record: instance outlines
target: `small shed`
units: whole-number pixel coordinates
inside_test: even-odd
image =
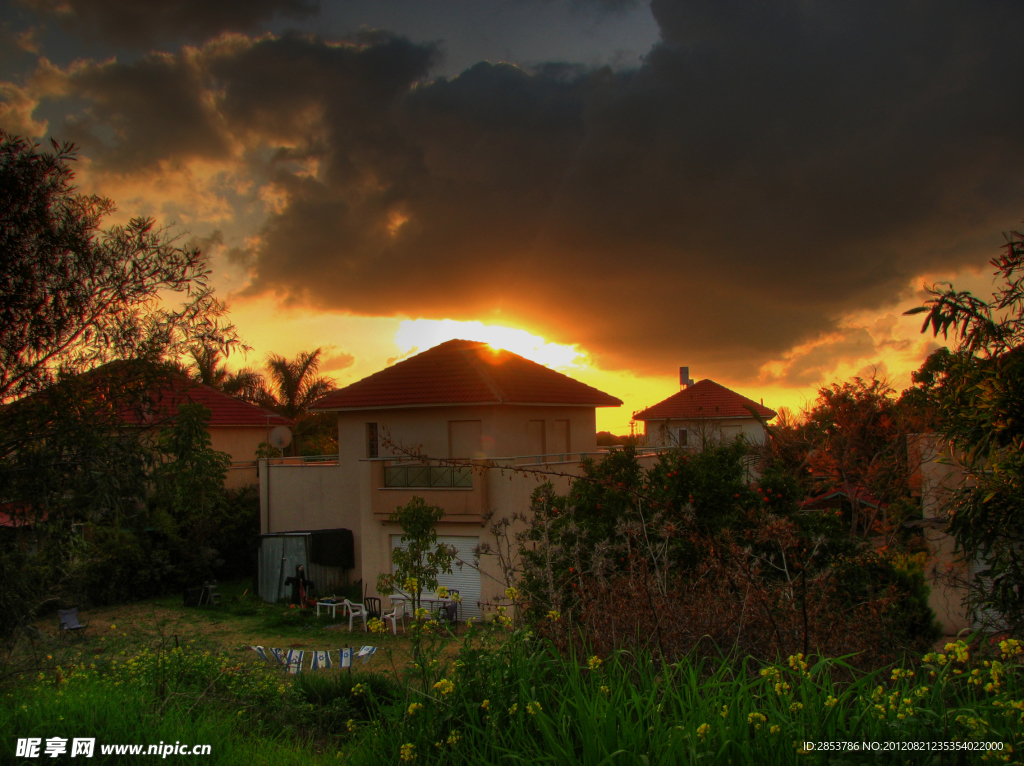
[[[318,594],[326,596],[341,587],[349,584],[349,575],[354,566],[354,537],[350,529],[332,529],[299,531],[264,534],[260,536],[258,593],[265,602],[275,603],[291,597],[291,588],[285,586],[285,580],[294,575],[297,566],[303,565],[308,579],[314,583]]]

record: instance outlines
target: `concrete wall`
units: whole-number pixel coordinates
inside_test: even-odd
[[[266,460],[260,460],[261,533],[343,528],[351,529],[354,537],[355,563],[352,578],[358,579],[361,566],[361,522],[357,491],[349,490],[355,483],[352,473],[337,463],[296,463],[272,464]]]
[[[744,418],[726,419],[722,418],[697,421],[671,420],[653,420],[644,422],[644,430],[647,446],[656,447],[664,447],[677,446],[676,437],[679,429],[686,429],[689,433],[688,447],[700,449],[707,442],[715,443],[733,439],[742,434],[749,444],[762,445],[766,440],[765,428],[754,418]]]
[[[946,462],[951,457],[936,434],[923,434],[915,437],[910,443],[911,461],[918,463],[922,508],[925,525],[923,530],[929,554],[925,572],[930,589],[929,603],[943,627],[945,634],[952,635],[972,627],[970,610],[967,604],[969,589],[969,568],[957,553],[955,539],[944,531],[948,521],[944,507],[950,492],[963,484],[966,476],[954,461]]]

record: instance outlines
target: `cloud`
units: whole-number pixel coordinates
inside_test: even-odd
[[[327,353],[321,360],[320,369],[326,373],[342,371],[351,367],[355,362],[355,356],[349,353],[342,351],[337,351],[332,353]],[[324,348],[329,350],[332,346],[328,346]]]
[[[866,327],[852,327],[788,351],[779,362],[770,365],[765,369],[761,379],[764,384],[801,388],[814,385],[822,381],[835,377],[835,372],[841,363],[858,364],[876,357],[880,346]],[[878,365],[876,361],[869,362],[867,366]]]
[[[47,122],[34,119],[33,114],[38,105],[38,101],[29,90],[18,86],[10,82],[0,82],[0,125],[8,132],[12,134],[30,137],[38,137],[44,134],[47,128]]]
[[[22,4],[31,8],[44,18],[57,20],[64,28],[89,38],[128,48],[145,48],[159,41],[174,40],[203,41],[225,32],[242,32],[254,30],[277,17],[299,20],[319,13],[319,0],[171,0],[149,0],[145,2],[125,2],[121,0],[23,0]]]
[[[914,275],[952,270],[994,253],[1000,230],[1014,226],[1024,206],[1024,104],[1012,97],[1024,87],[1024,7],[1015,2],[970,3],[941,0],[925,14],[913,0],[876,4],[735,0],[711,3],[657,0],[651,5],[663,37],[634,72],[552,65],[529,70],[483,62],[452,78],[428,79],[440,49],[376,31],[340,43],[309,36],[227,36],[175,54],[152,54],[132,63],[87,64],[68,71],[69,93],[88,105],[67,127],[88,142],[98,164],[121,172],[201,162],[243,165],[255,191],[244,203],[267,211],[244,244],[227,242],[234,262],[250,269],[249,295],[273,295],[293,305],[365,315],[467,320],[524,327],[550,341],[579,344],[604,368],[659,373],[683,363],[735,381],[754,380],[765,363],[787,359],[789,383],[809,382],[835,359],[868,352],[868,338],[848,334],[843,317],[903,301]]]

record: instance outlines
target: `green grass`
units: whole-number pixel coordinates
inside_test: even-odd
[[[447,675],[452,687],[427,687],[425,695],[411,688],[406,701],[423,707],[384,714],[388,724],[369,730],[352,757],[353,764],[398,763],[403,753],[417,763],[472,764],[520,763],[585,764],[771,764],[910,763],[955,764],[984,762],[985,751],[924,754],[917,752],[825,753],[801,752],[803,742],[999,742],[1005,748],[990,755],[988,760],[1017,762],[1010,749],[1021,749],[1024,683],[1017,657],[1004,662],[1002,674],[976,660],[944,662],[932,657],[911,676],[894,678],[883,672],[861,674],[840,660],[801,661],[764,666],[754,661],[693,660],[663,667],[648,656],[616,655],[602,660],[561,655],[549,647],[533,646],[521,636],[510,639],[492,654],[475,656]],[[1000,686],[983,688],[995,680]]]
[[[926,763],[934,766],[985,762],[985,752],[919,753],[800,753],[803,741],[902,742],[1000,742],[1005,747],[986,762],[1020,762],[1014,752],[1024,746],[1024,673],[1020,646],[993,647],[988,656],[971,655],[959,646],[946,656],[928,655],[913,668],[914,676],[891,677],[889,669],[864,675],[839,660],[791,660],[772,665],[734,658],[694,658],[664,666],[649,656],[622,653],[598,658],[561,653],[523,631],[510,631],[495,622],[452,639],[433,632],[420,635],[416,665],[410,665],[409,637],[322,629],[332,621],[260,601],[222,586],[223,606],[184,611],[176,597],[123,609],[115,618],[105,613],[90,626],[91,639],[43,649],[32,677],[17,676],[0,690],[0,762],[9,762],[17,737],[87,736],[107,744],[152,744],[177,741],[212,745],[206,764],[401,764],[403,752],[417,764],[736,764]],[[210,626],[258,635],[265,646],[303,645],[308,649],[369,642],[382,648],[368,666],[291,676],[264,666],[238,642],[217,648],[201,637]],[[151,625],[144,641],[131,632]],[[132,762],[121,755],[105,762]]]

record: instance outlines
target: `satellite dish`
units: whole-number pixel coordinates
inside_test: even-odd
[[[270,433],[269,441],[272,446],[277,449],[282,450],[290,444],[292,440],[292,432],[288,427],[282,425],[272,429]]]

